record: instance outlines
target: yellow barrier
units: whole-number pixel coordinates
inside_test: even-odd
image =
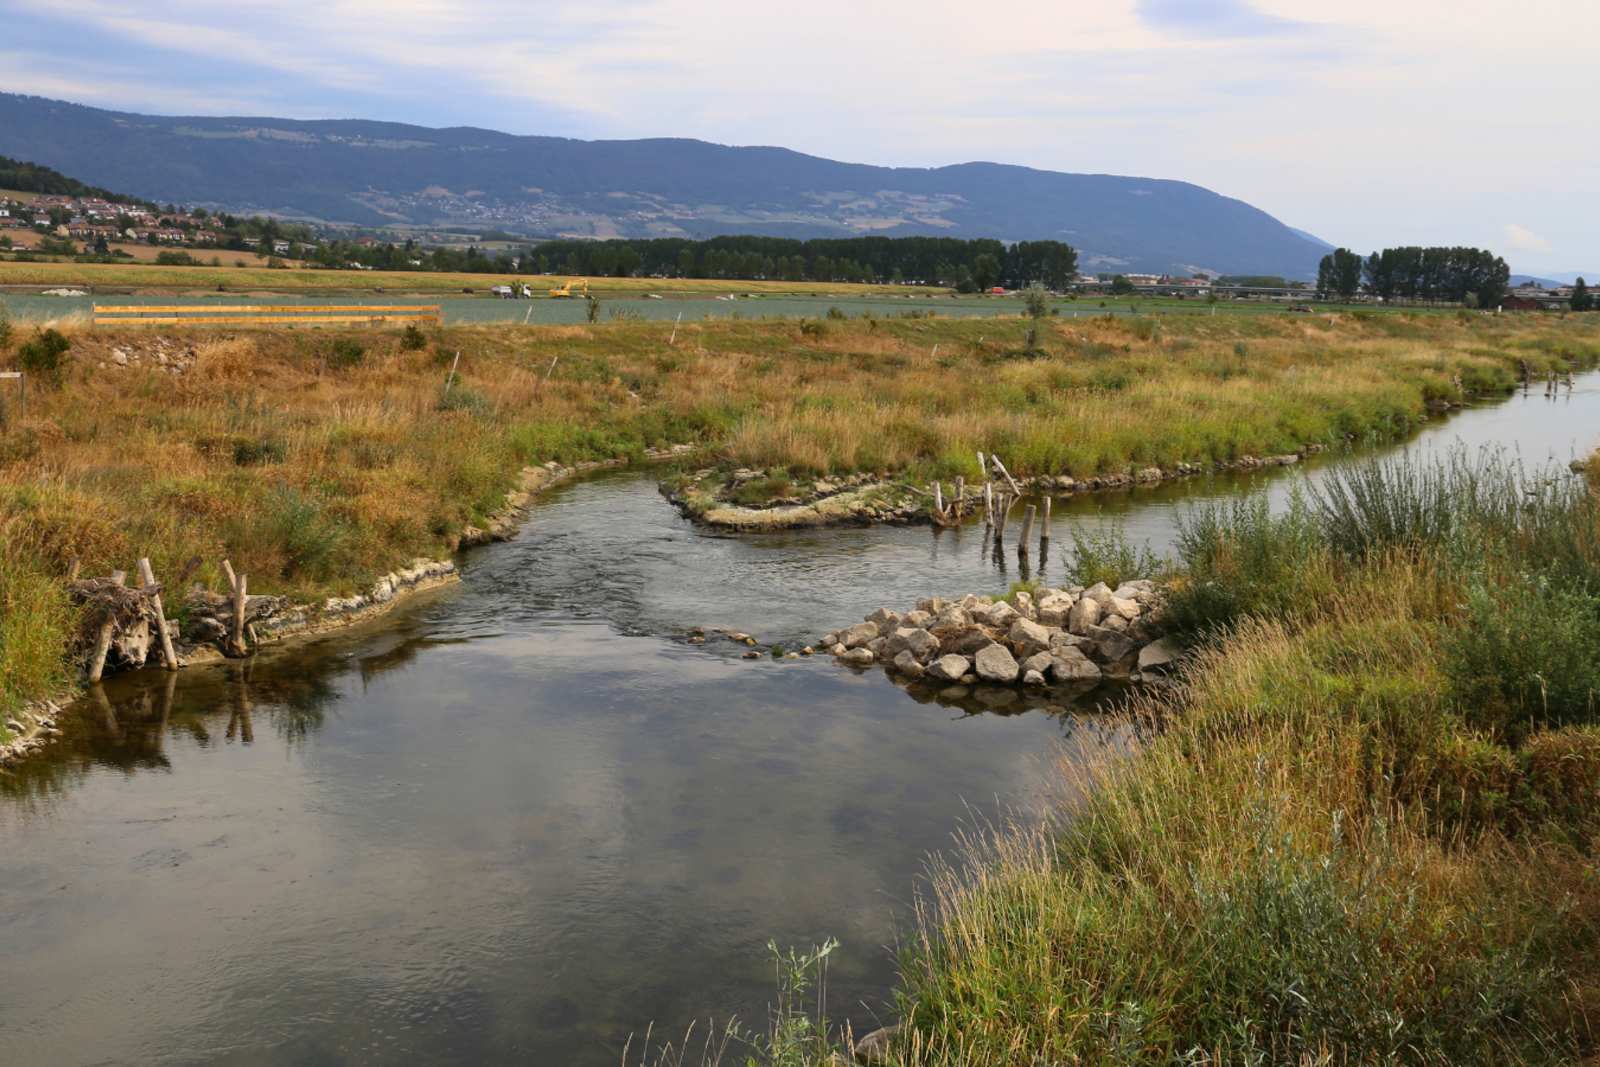
[[[140,305],[125,306],[96,304],[93,308],[93,325],[212,325],[216,324],[257,325],[345,323],[416,323],[437,325],[442,322],[441,307],[437,305],[196,305],[174,306]]]

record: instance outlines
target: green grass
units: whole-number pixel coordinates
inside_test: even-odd
[[[938,868],[905,959],[901,1009],[914,1026],[894,1061],[907,1064],[1130,1063],[1570,1064],[1594,1056],[1600,997],[1600,674],[1594,667],[1600,647],[1600,495],[1580,481],[1550,471],[1551,491],[1508,508],[1490,488],[1520,481],[1525,473],[1492,453],[1430,465],[1390,462],[1349,470],[1275,519],[1250,501],[1204,509],[1185,527],[1167,624],[1201,640],[1184,694],[1146,700],[1136,708],[1145,739],[1133,757],[1061,763],[1060,808],[1050,824],[999,827],[971,837],[957,865]]]

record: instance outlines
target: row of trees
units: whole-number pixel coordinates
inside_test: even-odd
[[[332,241],[307,252],[310,261],[332,268],[354,263],[379,269],[620,277],[643,276],[827,282],[885,282],[950,286],[969,292],[1001,285],[1017,289],[1036,281],[1052,289],[1064,288],[1077,274],[1077,252],[1058,241],[1015,242],[922,237],[872,237],[810,240],[758,237],[719,237],[704,241],[670,238],[629,241],[554,241],[514,252],[486,253],[470,246],[464,251],[446,247],[427,252],[409,241],[404,245],[360,245],[346,241]]]
[[[924,237],[892,237],[826,238],[807,240],[751,236],[731,236],[699,241],[677,238],[597,242],[558,241],[540,245],[524,263],[524,271],[612,276],[659,275],[695,278],[801,281],[889,282],[951,286],[971,291],[999,285],[1017,289],[1036,281],[1054,290],[1067,286],[1077,274],[1077,252],[1058,240],[1006,243],[997,240]]]
[[[67,196],[78,198],[99,198],[115,204],[141,205],[158,211],[158,204],[88,185],[54,170],[34,163],[0,156],[0,188],[36,194]]]
[[[1425,247],[1410,246],[1376,251],[1365,259],[1343,247],[1321,259],[1317,287],[1320,294],[1349,300],[1363,290],[1386,301],[1401,300],[1460,303],[1470,306],[1493,307],[1505,297],[1511,270],[1503,259],[1486,250],[1464,247]]]

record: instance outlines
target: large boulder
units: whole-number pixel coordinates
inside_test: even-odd
[[[1086,651],[1092,644],[1089,638],[1068,632],[1052,632],[1050,646],[1053,651],[1068,647]]]
[[[918,602],[916,610],[925,612],[931,615],[936,615],[947,607],[950,602],[941,598],[933,598]]]
[[[1093,658],[1102,664],[1109,664],[1121,661],[1136,649],[1136,643],[1124,633],[1106,628],[1098,628],[1090,635],[1093,640]]]
[[[986,647],[996,643],[986,630],[973,626],[959,631],[944,631],[937,636],[942,637],[942,645],[947,651],[963,655],[971,655]]]
[[[864,666],[872,664],[876,658],[873,652],[864,647],[849,649],[839,658],[843,662],[855,665]]]
[[[1020,617],[1018,612],[1008,603],[1000,601],[982,610],[980,616],[988,625],[998,628],[1003,628],[1008,626],[1015,620]]]
[[[899,627],[902,617],[897,613],[885,608],[881,608],[866,617],[865,621],[873,624],[878,628],[878,632],[883,635],[888,635],[892,633]]]
[[[926,628],[927,622],[933,618],[929,612],[914,610],[901,618],[900,623],[901,627],[913,627]]]
[[[1046,684],[1046,677],[1042,672],[1035,670],[1028,670],[1023,672],[1022,684],[1030,686],[1042,686]]]
[[[1037,607],[1036,620],[1042,625],[1058,627],[1066,626],[1071,609],[1076,600],[1075,596],[1065,593],[1056,593],[1040,600]]]
[[[1135,599],[1126,599],[1112,595],[1102,605],[1106,615],[1120,617],[1129,621],[1136,619],[1141,613],[1141,608]]]
[[[1098,665],[1083,656],[1073,657],[1059,656],[1053,657],[1051,671],[1052,677],[1058,682],[1099,681],[1103,675]]]
[[[1013,598],[1015,610],[1024,618],[1033,619],[1037,616],[1034,599],[1031,593],[1024,591],[1018,591]]]
[[[1073,606],[1069,614],[1067,628],[1072,633],[1082,635],[1087,634],[1090,629],[1097,627],[1101,617],[1101,609],[1098,601],[1085,594]]]
[[[1055,658],[1049,651],[1040,651],[1019,661],[1019,668],[1025,673],[1029,671],[1037,671],[1043,674],[1048,674]]]
[[[957,603],[962,607],[970,612],[974,612],[981,608],[986,608],[994,602],[990,596],[981,596],[973,594],[968,594]]]
[[[933,635],[924,629],[902,627],[889,636],[882,650],[882,655],[886,658],[897,662],[901,653],[909,653],[918,663],[925,663],[939,648],[941,642]]]
[[[1178,659],[1180,652],[1163,639],[1152,643],[1140,650],[1138,661],[1138,668],[1141,672],[1156,669],[1166,669]]]
[[[901,673],[913,678],[920,678],[926,673],[925,668],[910,650],[902,650],[892,660],[893,667]]]
[[[1118,598],[1133,599],[1139,599],[1143,596],[1147,596],[1155,592],[1155,582],[1148,580],[1123,581],[1112,594]]]
[[[839,637],[839,643],[844,645],[848,649],[862,648],[870,642],[880,636],[878,628],[874,623],[864,622],[852,626],[840,632]]]
[[[950,605],[935,615],[928,628],[933,630],[956,627],[967,627],[973,625],[973,618],[969,612],[958,606]]]
[[[993,644],[978,651],[975,658],[975,672],[979,678],[986,681],[1009,684],[1015,682],[1019,673],[1019,666],[1009,651],[1003,645]]]
[[[1046,627],[1025,618],[1019,618],[1012,623],[1008,635],[1008,640],[1019,655],[1027,655],[1033,652],[1048,649],[1050,645],[1050,632]]]
[[[1102,581],[1083,591],[1081,599],[1094,600],[1104,608],[1112,595],[1112,590]]]
[[[966,657],[953,654],[940,657],[929,664],[926,669],[928,676],[941,681],[955,682],[960,680],[967,673],[969,665]]]

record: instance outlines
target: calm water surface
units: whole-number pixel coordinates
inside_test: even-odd
[[[539,506],[520,538],[467,556],[464,582],[361,631],[223,666],[122,676],[73,709],[67,741],[0,782],[0,1064],[617,1064],[628,1033],[735,1015],[759,1025],[772,988],[764,947],[841,938],[830,1003],[860,1031],[888,1014],[895,945],[926,858],[972,820],[1036,802],[1057,744],[1072,758],[1122,747],[1095,716],[1117,691],[976,694],[960,706],[824,660],[743,662],[741,645],[687,643],[689,626],[729,626],[790,647],[886,604],[902,608],[931,593],[999,590],[1018,573],[1014,554],[992,554],[980,530],[878,529],[728,538],[693,530],[659,497],[649,474],[615,474],[564,486]],[[1433,423],[1405,447],[1426,450],[1491,441],[1517,443],[1526,460],[1565,459],[1600,440],[1600,375],[1551,402],[1536,392]],[[1281,500],[1290,476],[1277,471],[1060,501],[1058,515],[1123,523],[1130,535],[1165,547],[1186,503],[1261,486]]]

